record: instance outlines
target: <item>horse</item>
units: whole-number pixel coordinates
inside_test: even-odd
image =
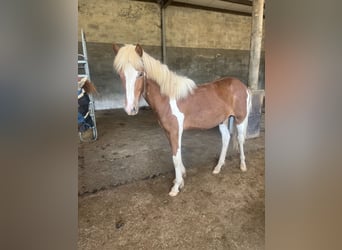
[[[164,130],[169,141],[172,151],[172,156],[175,172],[175,177],[172,187],[168,195],[175,197],[184,186],[184,181],[183,177],[186,177],[186,171],[182,161],[181,150],[181,146],[182,134],[184,130],[193,129],[209,129],[218,126],[222,137],[222,147],[219,159],[217,164],[213,170],[213,174],[218,174],[225,163],[226,155],[230,139],[230,132],[228,128],[229,117],[233,117],[235,126],[233,140],[234,146],[239,147],[240,155],[240,168],[243,172],[247,170],[243,145],[245,140],[248,121],[248,117],[251,107],[251,92],[238,78],[227,77],[215,80],[204,84],[196,85],[193,80],[169,70],[168,66],[155,59],[145,52],[139,44],[135,46],[130,44],[120,47],[113,43],[113,50],[115,54],[115,58],[113,64],[114,69],[120,76],[125,93],[125,104],[124,109],[128,115],[137,115],[139,110],[139,101],[142,96],[156,114],[159,123]]]
[[[78,77],[78,90],[83,89],[85,93],[90,94],[96,94],[98,93],[94,84],[86,77]]]
[[[98,93],[94,84],[86,77],[78,77],[78,86],[77,90],[78,100],[78,128],[79,134],[81,141],[88,141],[96,139],[96,136],[94,137],[94,127],[95,124],[91,116],[89,108],[90,99],[89,95],[92,94],[96,94]]]

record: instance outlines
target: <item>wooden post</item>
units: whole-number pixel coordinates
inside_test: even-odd
[[[263,17],[264,4],[264,0],[253,0],[252,18],[251,41],[250,51],[249,72],[248,86],[253,90],[257,90],[258,88],[259,67],[260,63],[261,45],[262,39]]]
[[[162,45],[161,43],[162,47],[162,61],[165,65],[166,63],[166,52],[165,35],[165,9],[162,5],[160,8],[161,8],[161,37]]]
[[[262,107],[264,95],[264,91],[258,88],[260,58],[261,52],[262,33],[263,25],[263,18],[264,0],[253,0],[252,18],[251,39],[250,51],[249,70],[248,86],[252,91],[252,105],[250,113],[248,119],[247,138],[254,138],[260,136],[261,109]]]

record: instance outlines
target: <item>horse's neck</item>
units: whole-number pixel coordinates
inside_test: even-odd
[[[157,83],[150,79],[147,79],[146,82],[146,86],[145,95],[144,97],[147,102],[153,110],[157,112],[162,109],[164,109],[165,105],[169,105],[169,98],[164,95],[161,94],[159,85]]]

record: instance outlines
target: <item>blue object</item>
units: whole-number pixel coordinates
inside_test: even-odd
[[[94,124],[90,115],[89,110],[89,105],[90,99],[87,93],[81,88],[82,89],[78,89],[78,119],[77,117],[78,123],[78,130],[81,132],[83,132],[94,126]]]

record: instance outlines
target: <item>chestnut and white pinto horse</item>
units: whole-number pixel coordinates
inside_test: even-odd
[[[170,196],[176,196],[180,190],[184,185],[184,179],[186,171],[182,161],[181,152],[181,142],[183,130],[192,129],[209,129],[218,125],[222,136],[222,148],[218,162],[213,171],[214,174],[218,174],[224,164],[230,138],[230,133],[228,129],[228,119],[233,115],[236,127],[240,154],[240,170],[247,171],[243,146],[245,139],[248,120],[248,116],[251,104],[251,94],[245,85],[237,79],[233,78],[222,78],[215,81],[197,86],[191,79],[178,75],[168,69],[168,67],[152,57],[145,52],[140,45],[126,45],[120,48],[115,44],[113,44],[113,49],[116,54],[114,62],[114,67],[120,76],[126,94],[125,101],[125,110],[128,115],[136,115],[139,110],[139,99],[143,96],[157,116],[159,123],[164,129],[169,140],[172,149],[175,172],[175,177],[174,184],[169,193]]]

